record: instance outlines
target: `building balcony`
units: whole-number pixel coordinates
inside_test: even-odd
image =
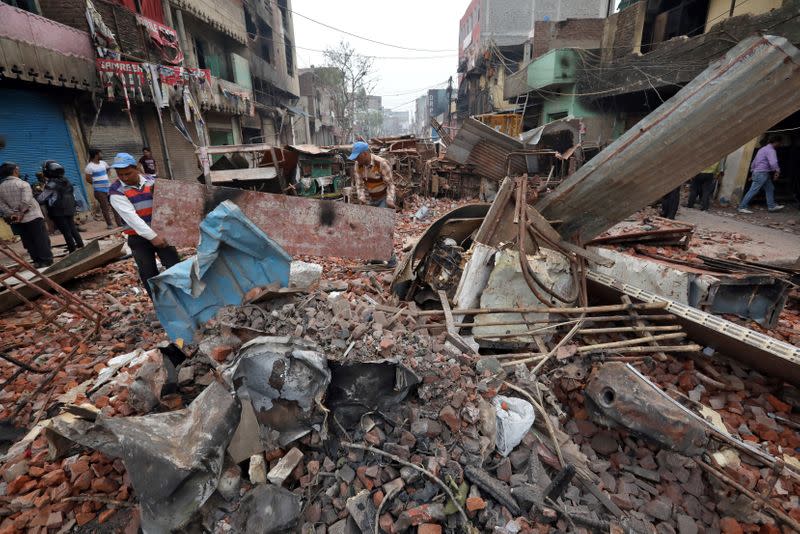
[[[504,89],[504,98],[508,99],[531,91],[554,88],[575,83],[578,61],[577,53],[572,49],[554,49],[532,61],[525,67],[506,78]]]
[[[93,50],[89,34],[84,32],[0,2],[0,19],[3,23],[0,27],[0,73],[7,78],[58,86],[89,90],[94,86],[96,78]]]

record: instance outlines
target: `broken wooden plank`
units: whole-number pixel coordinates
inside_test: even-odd
[[[199,224],[205,216],[223,201],[229,200],[236,204],[252,222],[278,243],[291,255],[327,256],[358,259],[389,259],[393,253],[394,210],[330,201],[323,201],[230,188],[175,181],[164,180],[158,182],[154,196],[153,229],[175,246],[196,246],[199,235]]]

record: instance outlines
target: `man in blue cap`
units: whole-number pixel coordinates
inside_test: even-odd
[[[117,153],[111,166],[115,170],[119,179],[110,187],[109,198],[111,205],[127,225],[124,233],[128,236],[127,240],[138,269],[141,280],[148,294],[152,297],[148,280],[158,274],[156,254],[164,267],[168,268],[178,263],[180,259],[176,249],[170,245],[149,226],[152,218],[154,180],[140,174],[134,157],[127,153]]]
[[[386,160],[371,153],[368,144],[362,141],[357,141],[353,146],[352,152],[348,159],[355,162],[354,173],[354,179],[358,200],[363,204],[379,207],[395,209],[395,186],[391,167]]]
[[[395,209],[395,186],[391,167],[386,160],[371,153],[368,144],[363,141],[358,141],[353,144],[352,151],[348,159],[355,162],[353,173],[357,196],[360,203],[383,208]],[[391,259],[386,265],[393,268],[396,264],[396,256],[393,252]]]

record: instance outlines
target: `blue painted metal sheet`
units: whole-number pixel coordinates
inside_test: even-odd
[[[58,161],[65,168],[65,175],[73,185],[80,209],[85,209],[89,206],[83,175],[64,116],[61,106],[55,99],[41,92],[33,90],[24,91],[15,89],[1,88],[0,93],[0,136],[3,141],[0,145],[0,161],[11,161],[20,165],[20,176],[28,175],[28,181],[32,183],[36,181],[35,173],[41,170],[42,163],[49,159]]]
[[[150,280],[156,314],[168,335],[174,341],[181,339],[187,343],[193,340],[195,331],[207,321],[211,319],[222,306],[241,304],[246,293],[253,288],[279,282],[282,287],[288,286],[291,258],[280,245],[271,239],[243,214],[241,210],[231,201],[224,201],[206,216],[200,225],[200,241],[195,256],[176,265]]]

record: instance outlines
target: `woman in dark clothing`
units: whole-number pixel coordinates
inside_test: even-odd
[[[84,244],[74,220],[76,209],[73,186],[64,175],[64,168],[55,161],[48,161],[43,166],[43,173],[46,180],[45,192],[52,191],[46,200],[48,215],[56,227],[63,235],[69,252],[73,252],[78,248],[82,248]]]

